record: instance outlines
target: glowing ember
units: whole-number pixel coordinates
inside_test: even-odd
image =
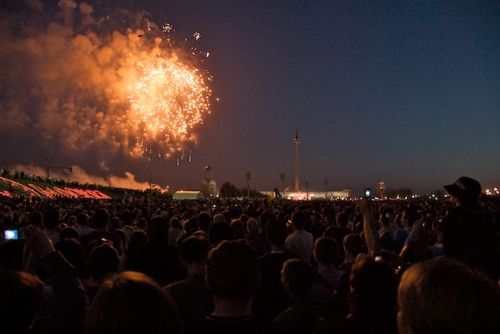
[[[202,123],[205,116],[210,113],[211,91],[206,83],[212,79],[202,64],[208,54],[200,52],[188,44],[200,40],[201,33],[194,33],[190,39],[174,38],[174,28],[168,23],[158,26],[149,20],[149,15],[143,12],[133,13],[119,9],[101,18],[93,18],[93,7],[84,3],[77,6],[73,1],[59,1],[60,12],[41,28],[31,20],[19,21],[21,17],[1,17],[0,23],[13,30],[3,34],[1,56],[3,65],[0,86],[10,88],[4,90],[0,107],[0,131],[5,134],[26,132],[38,136],[52,147],[54,142],[60,143],[61,147],[80,156],[86,151],[99,152],[107,159],[111,159],[110,153],[126,154],[136,158],[162,158],[174,155],[182,159],[185,151],[196,145],[195,125]],[[23,35],[14,30],[19,25],[26,25]]]
[[[193,126],[202,122],[204,114],[209,112],[211,91],[206,84],[204,77],[197,68],[192,67],[189,63],[181,63],[175,56],[170,59],[156,58],[153,63],[146,65],[141,62],[137,63],[138,71],[137,82],[129,86],[131,92],[130,97],[134,119],[131,119],[138,123],[143,132],[143,139],[148,142],[160,142],[160,147],[168,147],[170,142],[176,142],[183,141],[189,134]]]
[[[173,28],[169,23],[165,23],[162,27],[162,31],[166,33],[168,33],[172,32]]]

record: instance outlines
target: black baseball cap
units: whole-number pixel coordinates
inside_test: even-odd
[[[451,195],[460,199],[469,200],[476,200],[480,197],[482,190],[480,183],[474,179],[467,177],[461,177],[456,180],[454,184],[443,186],[448,192]]]

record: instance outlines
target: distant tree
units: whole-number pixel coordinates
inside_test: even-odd
[[[385,197],[390,198],[396,198],[397,194],[397,191],[395,189],[387,188],[385,191]]]
[[[434,194],[438,200],[442,200],[443,199],[445,195],[444,191],[438,190],[437,189],[434,193]]]
[[[250,197],[253,198],[264,198],[268,196],[262,194],[258,191],[255,189],[250,189]],[[242,189],[242,193],[245,194],[249,193],[247,192],[249,191],[245,188],[246,189]]]
[[[407,188],[399,188],[397,191],[397,193],[400,197],[401,198],[411,197],[413,195],[413,191],[411,189]]]
[[[229,182],[224,182],[221,187],[219,192],[221,197],[226,198],[235,198],[241,196],[241,190],[236,187],[236,186]]]
[[[413,195],[413,191],[411,189],[407,188],[400,188],[396,190],[392,189],[386,189],[385,195],[389,198],[397,198],[399,195],[399,198],[403,198],[410,197]]]

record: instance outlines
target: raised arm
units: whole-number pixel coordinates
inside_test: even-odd
[[[380,239],[375,226],[373,215],[372,205],[371,201],[366,199],[362,199],[359,204],[359,209],[363,216],[363,232],[368,251],[370,255],[374,255],[380,251]]]
[[[67,332],[78,333],[82,331],[83,325],[83,320],[88,302],[87,295],[79,279],[75,269],[64,257],[60,252],[56,251],[51,240],[47,237],[43,231],[34,226],[27,226],[26,231],[26,238],[27,246],[31,254],[42,259],[42,264],[49,275],[54,299],[49,302],[51,306],[42,311],[42,319],[45,323],[42,326],[49,332],[56,332],[62,329]]]

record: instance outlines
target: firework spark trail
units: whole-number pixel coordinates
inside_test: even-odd
[[[92,16],[93,8],[88,4],[62,0],[57,18],[48,22],[40,29],[39,21],[30,28],[29,20],[22,30],[15,30],[20,26],[15,17],[3,18],[0,23],[5,33],[0,38],[1,45],[0,60],[4,65],[0,70],[0,117],[0,131],[7,133],[18,133],[30,129],[30,134],[39,134],[49,146],[55,141],[64,148],[77,152],[99,148],[117,153],[122,152],[134,157],[142,157],[148,148],[157,156],[168,157],[192,145],[197,140],[194,129],[210,111],[211,92],[207,84],[211,77],[202,69],[200,56],[184,45],[177,47],[171,39],[172,27],[166,23],[161,29],[150,21],[145,13],[135,14],[122,10],[98,20]],[[194,34],[195,41],[202,35]],[[42,12],[42,6],[35,9]]]
[[[156,59],[151,65],[137,64],[140,69],[137,76],[138,81],[130,89],[130,99],[132,103],[132,110],[137,118],[135,121],[142,125],[144,140],[164,143],[167,148],[171,140],[184,141],[195,125],[202,122],[204,114],[210,112],[210,105],[209,101],[210,91],[205,84],[203,77],[196,68],[191,68],[179,62],[174,59]],[[171,151],[176,149],[170,147]]]

